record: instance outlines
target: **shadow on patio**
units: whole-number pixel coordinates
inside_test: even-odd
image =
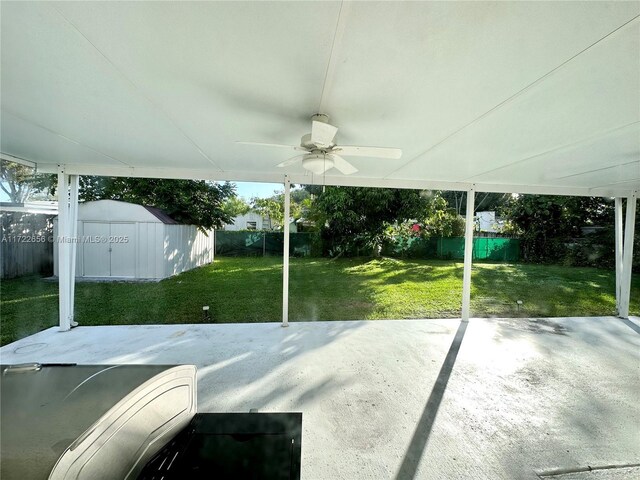
[[[459,326],[436,380],[431,393],[410,442],[396,477],[396,480],[409,480],[415,478],[421,458],[427,445],[432,429],[450,377],[453,369],[463,340],[468,326],[468,322],[462,321]]]

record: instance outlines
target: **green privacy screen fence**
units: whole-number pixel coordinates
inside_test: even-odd
[[[258,231],[225,231],[217,230],[215,241],[216,248],[215,253],[222,256],[268,256],[273,255],[282,256],[284,244],[284,232]],[[295,256],[321,256],[318,233],[290,233],[290,255]]]
[[[216,231],[216,255],[227,256],[281,256],[283,252],[284,234],[280,232],[260,231],[221,231]],[[382,254],[386,256],[405,258],[428,259],[432,258],[451,259],[463,259],[464,251],[464,237],[444,238],[397,237],[383,244]],[[520,245],[519,239],[503,238],[474,238],[473,251],[473,258],[477,260],[487,260],[511,262],[519,261]],[[292,257],[322,256],[322,245],[318,232],[290,233],[290,251]]]
[[[397,237],[383,246],[382,253],[387,256],[409,258],[419,258],[464,259],[464,237],[441,238]],[[489,260],[510,262],[519,261],[520,243],[518,239],[506,238],[473,238],[473,260]]]

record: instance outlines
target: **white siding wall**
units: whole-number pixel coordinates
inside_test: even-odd
[[[224,225],[224,230],[231,231],[247,230],[247,222],[254,222],[256,225],[256,230],[262,230],[268,228],[269,224],[267,218],[255,212],[248,212],[247,214],[241,215],[234,218],[234,223],[230,224]]]
[[[164,262],[165,266],[164,275],[166,277],[178,274],[185,271],[210,263],[214,261],[215,243],[215,234],[214,230],[209,230],[206,235],[194,226],[190,225],[164,225]]]

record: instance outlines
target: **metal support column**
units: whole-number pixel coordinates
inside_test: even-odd
[[[635,225],[635,221],[637,197],[637,192],[635,192],[627,198],[626,211],[626,216],[624,228],[623,262],[622,269],[621,288],[620,309],[618,315],[622,318],[628,318],[629,314],[630,294],[631,287],[632,265],[633,246]]]
[[[70,244],[70,278],[69,307],[69,321],[72,328],[79,324],[74,320],[75,306],[75,291],[76,267],[78,234],[77,236],[78,213],[79,175],[69,175],[69,182],[70,191],[69,200],[69,215],[68,219],[69,223],[68,227],[70,236],[72,241]]]
[[[284,237],[283,260],[283,281],[282,314],[282,327],[288,327],[288,314],[289,292],[289,258],[290,236],[290,227],[289,223],[290,213],[290,181],[288,176],[285,176],[285,180],[284,185],[285,189],[284,194]]]
[[[467,193],[466,215],[465,222],[465,234],[464,257],[463,282],[462,305],[462,321],[469,321],[470,309],[471,270],[472,265],[473,243],[474,221],[474,212],[475,188],[471,188]]]
[[[616,313],[620,315],[621,301],[621,290],[623,266],[623,233],[624,229],[623,224],[623,197],[616,197],[615,200],[615,274],[616,284],[615,288],[616,306]]]
[[[69,243],[69,187],[69,178],[62,167],[58,172],[58,229],[56,241],[58,242],[58,255],[59,295],[59,327],[60,331],[67,331],[71,329],[70,318],[70,292],[71,288],[70,269],[71,256],[70,253],[71,247]]]
[[[79,179],[77,175],[67,175],[62,166],[58,172],[58,234],[56,240],[58,244],[59,305],[59,331],[67,331],[78,324],[73,320],[74,314],[76,247],[77,239],[77,219]]]

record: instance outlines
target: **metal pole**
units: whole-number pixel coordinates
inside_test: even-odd
[[[473,242],[474,216],[474,211],[475,189],[473,188],[467,192],[467,199],[465,225],[464,267],[463,272],[462,316],[462,321],[469,321],[470,307],[471,270],[472,264]]]
[[[623,318],[628,318],[629,314],[630,293],[632,268],[632,260],[636,210],[637,192],[634,192],[631,196],[627,197],[626,214],[624,233],[623,260],[621,287],[621,295],[619,316]]]
[[[59,327],[60,331],[67,331],[71,329],[70,320],[70,264],[69,221],[68,176],[61,167],[58,173],[58,239],[58,259],[59,263],[58,267],[59,283]]]
[[[623,197],[615,197],[615,265],[616,289],[615,293],[616,297],[616,313],[620,315],[621,301],[621,290],[623,266]]]
[[[70,245],[70,277],[69,310],[70,326],[74,327],[79,324],[74,320],[75,302],[75,290],[77,243],[78,202],[79,184],[79,175],[69,175],[70,191],[70,195],[69,216],[68,220],[69,224],[69,230],[72,242]]]
[[[288,176],[285,176],[285,180],[284,184],[285,188],[284,195],[284,237],[283,260],[283,295],[282,302],[283,306],[282,313],[282,327],[288,327],[288,314],[289,292],[289,247],[290,241],[289,237],[290,227],[289,223],[290,211],[290,181]]]

